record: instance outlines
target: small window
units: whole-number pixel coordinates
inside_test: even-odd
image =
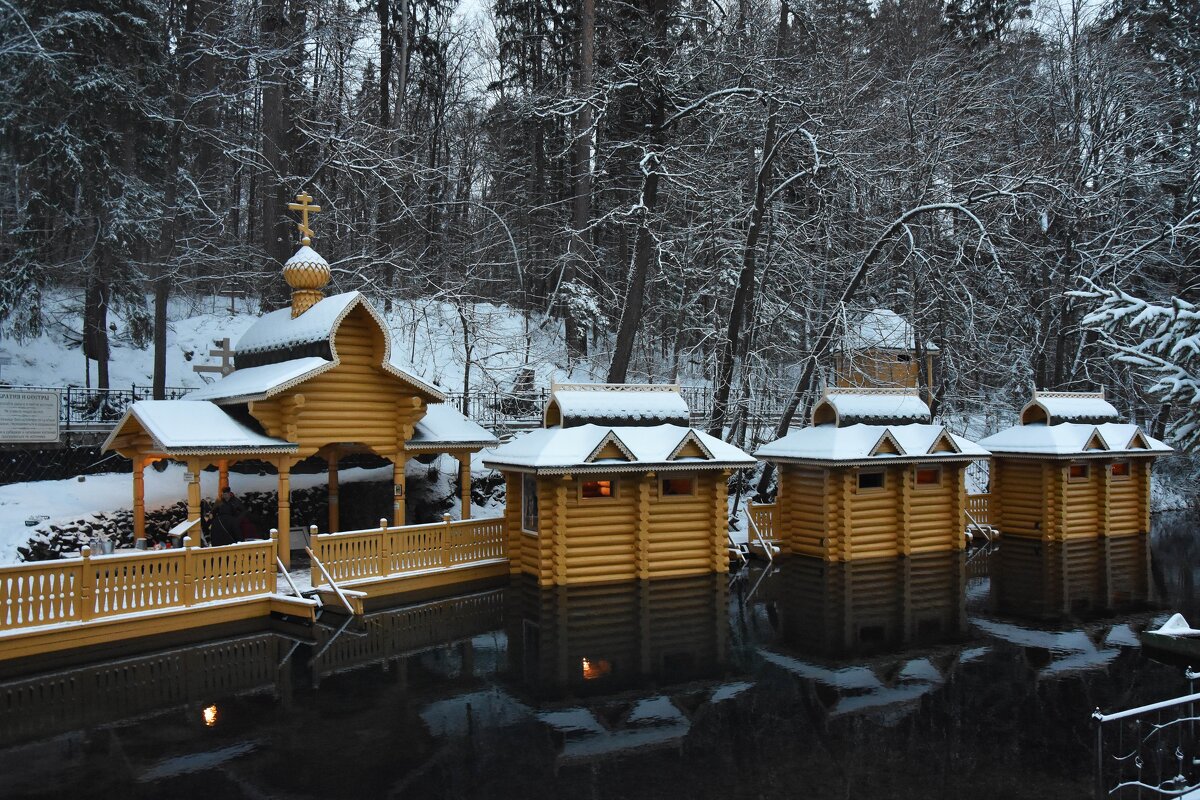
[[[903,363],[910,362],[912,359],[911,355],[906,353],[902,353],[897,355],[897,361]]]
[[[860,472],[858,475],[858,488],[861,490],[883,489],[885,485],[885,473],[882,471],[872,471],[870,472]]]
[[[539,522],[538,511],[538,490],[536,476],[526,473],[522,477],[522,499],[521,503],[522,517],[522,527],[525,532],[537,535]]]
[[[1111,476],[1116,479],[1128,479],[1131,475],[1131,465],[1129,461],[1118,461],[1111,464]]]
[[[674,477],[662,479],[662,496],[689,496],[694,494],[695,490],[695,479],[691,477]]]
[[[916,470],[915,481],[917,486],[941,486],[942,473],[941,469],[936,467],[928,468],[919,468]]]
[[[580,489],[580,498],[587,499],[610,498],[616,497],[616,481],[611,479],[600,479],[598,480],[586,480],[581,482]]]
[[[1071,464],[1068,468],[1068,479],[1071,481],[1084,481],[1088,480],[1090,473],[1090,468],[1088,464]]]

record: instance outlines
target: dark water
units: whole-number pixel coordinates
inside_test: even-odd
[[[1188,691],[1181,667],[1147,658],[1135,635],[1167,608],[1200,618],[1194,578],[1200,563],[1192,516],[1159,517],[1153,536],[1053,549],[1007,541],[981,579],[956,555],[837,567],[793,559],[774,572],[616,587],[543,590],[525,583],[376,614],[340,630],[322,626],[309,642],[262,632],[0,683],[0,798],[583,798],[668,797],[691,798],[1081,798],[1093,796],[1093,708],[1115,709],[1155,701]]]

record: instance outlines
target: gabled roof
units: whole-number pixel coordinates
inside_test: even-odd
[[[132,403],[104,444],[102,450],[118,449],[118,439],[140,429],[150,436],[157,452],[173,455],[247,454],[283,454],[296,452],[298,444],[265,435],[235,419],[214,403],[207,401],[181,400],[151,400]]]
[[[427,405],[425,416],[415,425],[413,436],[406,444],[407,449],[415,451],[425,451],[440,452],[446,449],[456,449],[460,448],[479,449],[496,446],[499,442],[497,438],[483,427],[463,415],[453,406],[443,403]]]
[[[891,350],[910,353],[916,350],[916,338],[913,326],[903,317],[888,309],[875,309],[865,313],[849,325],[840,343],[840,349],[848,351],[879,350]],[[928,342],[925,346],[926,351],[938,351],[937,346]]]
[[[382,333],[385,351],[380,367],[386,373],[398,378],[432,402],[442,402],[446,397],[438,388],[414,375],[411,366],[404,363],[394,351],[392,340],[384,321],[372,304],[360,292],[348,292],[324,298],[295,318],[291,317],[291,308],[285,308],[263,315],[237,342],[235,364],[239,367],[232,373],[188,396],[197,399],[212,399],[222,402],[236,402],[267,397],[291,387],[338,365],[341,361],[336,351],[335,333],[342,321],[358,306],[364,308]]]
[[[1142,433],[1136,424],[1114,423],[1093,424],[1064,422],[1056,424],[1033,423],[1010,427],[980,441],[981,445],[998,455],[1057,457],[1105,457],[1139,455],[1162,455],[1173,451],[1169,446]],[[1103,449],[1097,449],[1096,444],[1104,445]]]
[[[882,463],[909,463],[933,461],[959,461],[986,458],[989,454],[985,448],[953,433],[941,425],[913,423],[898,425],[877,425],[855,424],[844,428],[825,423],[792,431],[780,439],[759,448],[754,455],[764,460],[849,466]],[[958,451],[939,451],[935,447],[948,438]],[[878,445],[885,441],[893,444],[899,452],[892,453]]]
[[[814,424],[832,423],[840,427],[844,427],[856,424],[882,425],[916,423],[929,423],[931,419],[931,410],[915,389],[897,388],[864,388],[847,391],[828,389],[813,408],[812,419]]]
[[[1043,392],[1035,390],[1032,399],[1022,408],[1020,419],[1022,424],[1039,423],[1046,423],[1051,425],[1062,422],[1088,423],[1095,424],[1120,422],[1121,416],[1114,406],[1105,399],[1104,392]]]
[[[652,425],[667,423],[690,426],[690,411],[678,385],[634,384],[554,384],[544,414],[544,421],[547,426],[571,427],[588,423],[623,426]]]
[[[491,468],[513,468],[547,474],[714,469],[733,469],[754,466],[755,460],[739,448],[699,431],[671,424],[652,426],[604,426],[586,424],[569,428],[551,427],[528,432],[484,455],[484,464]],[[593,463],[588,460],[615,436],[631,457],[630,461],[601,460]],[[712,457],[707,459],[693,456],[671,458],[692,435]]]

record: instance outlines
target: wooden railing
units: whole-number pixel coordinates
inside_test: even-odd
[[[503,518],[472,519],[452,522],[446,515],[441,523],[388,527],[381,523],[381,528],[350,532],[318,535],[314,539],[314,553],[335,582],[394,576],[432,569],[442,569],[474,563],[506,558]],[[324,584],[324,579],[314,563],[312,579],[313,585]]]
[[[184,548],[92,557],[86,546],[80,558],[32,563],[0,568],[0,632],[65,622],[83,622],[137,612],[187,607],[199,603],[274,593],[276,574],[274,559],[275,540],[254,541],[204,549],[192,547],[188,536]]]
[[[979,494],[967,494],[967,512],[975,523],[982,525],[989,525],[993,524],[990,516],[991,500],[991,494],[987,493]]]
[[[779,541],[778,504],[756,504],[748,501],[747,508],[750,516],[762,537],[769,541]],[[755,541],[754,529],[751,529],[749,536],[751,542]]]

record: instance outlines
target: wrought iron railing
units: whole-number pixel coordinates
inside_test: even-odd
[[[1170,700],[1106,714],[1096,710],[1093,714],[1097,730],[1095,793],[1096,798],[1161,798],[1190,797],[1200,789],[1200,715],[1200,694],[1192,693]]]
[[[153,399],[153,387],[132,385],[127,389],[102,389],[79,387],[14,386],[6,388],[16,391],[26,390],[35,391],[54,391],[59,393],[59,424],[62,431],[103,429],[111,427],[121,418],[132,402]],[[164,399],[178,399],[193,390],[183,387],[166,387]]]

